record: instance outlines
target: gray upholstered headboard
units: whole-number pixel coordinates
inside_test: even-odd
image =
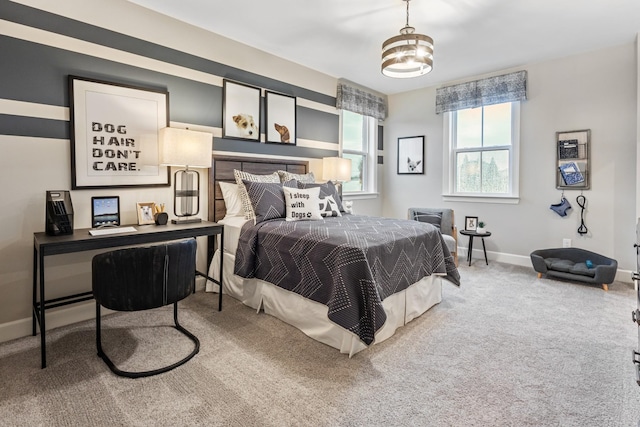
[[[254,174],[269,174],[279,170],[285,170],[294,173],[303,174],[308,172],[308,161],[283,159],[276,159],[245,157],[235,157],[214,155],[209,174],[209,199],[208,220],[216,222],[225,217],[226,209],[218,181],[223,181],[235,183],[233,171],[236,169],[248,172]]]

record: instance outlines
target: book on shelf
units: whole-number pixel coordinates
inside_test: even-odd
[[[584,174],[580,170],[576,162],[568,162],[560,165],[559,168],[561,174],[566,185],[571,185],[578,184],[585,181]]]
[[[572,139],[570,140],[562,140],[558,142],[558,149],[559,159],[575,159],[579,158],[579,154],[578,139]]]

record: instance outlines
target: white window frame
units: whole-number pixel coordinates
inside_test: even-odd
[[[446,201],[455,201],[497,203],[515,204],[519,203],[519,163],[520,141],[520,101],[515,101],[511,103],[511,129],[512,133],[511,138],[512,142],[511,146],[503,147],[490,147],[491,150],[505,148],[510,150],[510,192],[505,194],[459,193],[455,192],[456,174],[456,156],[455,139],[456,111],[444,113],[444,122],[443,131],[444,145],[447,149],[444,150],[443,168],[443,199]],[[478,149],[473,151],[482,151]]]
[[[363,180],[363,191],[344,191],[343,195],[348,199],[369,198],[377,196],[377,151],[378,129],[378,122],[375,118],[352,112],[352,114],[358,114],[363,118],[363,138],[367,143],[362,145],[366,147],[366,151],[344,149],[343,138],[343,126],[344,110],[340,111],[340,154],[341,158],[345,154],[363,155],[365,159],[364,163]]]

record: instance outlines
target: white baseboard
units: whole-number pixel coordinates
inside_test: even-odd
[[[86,301],[88,302],[79,303],[71,307],[48,311],[46,315],[46,331],[62,326],[90,319],[95,318],[95,301]],[[22,337],[28,336],[32,334],[32,317],[28,318],[6,323],[0,325],[0,342],[3,342]],[[36,324],[36,330],[39,335],[39,328]]]
[[[88,302],[79,303],[72,306],[47,311],[46,318],[46,330],[48,331],[55,328],[95,318],[95,301],[86,301]],[[32,335],[32,317],[0,324],[0,343]],[[205,288],[205,278],[198,276],[196,279],[196,292],[202,292]],[[114,312],[103,307],[102,314],[105,315]],[[36,324],[36,330],[39,335],[39,328]]]

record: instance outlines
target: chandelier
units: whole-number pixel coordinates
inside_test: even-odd
[[[429,73],[433,67],[433,50],[434,46],[433,39],[428,36],[415,33],[415,28],[409,25],[409,0],[402,0],[406,2],[406,25],[400,31],[400,35],[392,37],[385,41],[382,45],[382,61],[381,70],[384,75],[395,78],[408,78],[420,76]]]

